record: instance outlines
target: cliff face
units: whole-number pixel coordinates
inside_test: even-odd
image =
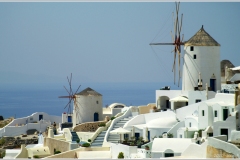
[[[229,69],[230,68],[236,67],[228,60],[222,60],[221,63],[221,76],[224,77],[225,75],[225,68],[227,65]],[[233,75],[236,73],[240,73],[240,71],[232,71]]]

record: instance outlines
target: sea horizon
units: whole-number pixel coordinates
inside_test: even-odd
[[[13,117],[15,118],[19,118],[28,116],[36,112],[44,112],[50,115],[54,115],[59,116],[64,112],[68,112],[68,108],[64,109],[64,108],[68,102],[68,99],[58,98],[60,96],[64,96],[68,95],[67,91],[65,90],[64,85],[69,91],[69,85],[66,83],[57,83],[53,84],[47,83],[43,83],[41,84],[8,84],[6,85],[0,84],[0,114],[5,118]],[[155,91],[165,86],[171,86],[171,89],[175,90],[179,88],[171,82],[112,82],[96,83],[90,82],[92,83],[83,83],[78,91],[79,92],[89,87],[101,94],[102,94],[103,104],[102,102],[103,107],[109,106],[113,103],[122,103],[128,106],[135,106],[146,105],[150,103],[155,103]],[[73,92],[75,93],[78,87],[78,84],[72,84]]]

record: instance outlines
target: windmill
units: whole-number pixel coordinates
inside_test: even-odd
[[[76,91],[77,92],[73,92],[72,87],[71,80],[72,82],[72,72],[70,78],[67,77],[68,82],[69,86],[69,89],[67,89],[64,85],[64,87],[68,94],[68,96],[59,96],[59,98],[68,98],[69,100],[67,104],[64,108],[64,109],[68,108],[68,112],[66,113],[71,114],[72,114],[72,106],[71,108],[72,104],[73,104],[76,115],[77,118],[80,115],[78,103],[80,105],[78,101],[77,102],[77,98],[76,94],[78,91],[81,85],[79,85],[79,86]]]
[[[172,41],[174,42],[170,43],[150,43],[150,45],[174,45],[174,50],[172,52],[174,51],[174,60],[173,65],[172,72],[174,72],[174,85],[175,83],[176,67],[176,57],[178,53],[178,70],[179,74],[178,83],[178,88],[179,86],[181,75],[180,65],[181,51],[181,45],[184,45],[183,39],[183,35],[181,40],[181,33],[182,25],[183,13],[181,16],[181,20],[178,19],[178,15],[179,11],[180,1],[178,4],[176,1],[176,17],[174,29],[174,36],[173,36],[171,31]]]

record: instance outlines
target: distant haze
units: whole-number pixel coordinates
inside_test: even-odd
[[[0,3],[0,79],[1,84],[51,83],[67,84],[67,77],[73,72],[73,82],[77,84],[88,82],[96,83],[117,82],[169,82],[173,83],[173,75],[172,71],[173,59],[173,46],[148,46],[152,42],[173,42],[170,33],[173,29],[172,12],[175,12],[175,3],[171,2],[119,3],[105,2],[97,3],[93,2],[89,3],[85,2],[71,3],[4,3]],[[221,46],[221,59],[228,59],[236,66],[240,65],[239,43],[240,31],[240,3],[217,2],[203,3],[184,2],[180,4],[180,16],[183,12],[183,28],[184,40],[189,40],[204,24],[204,28]]]

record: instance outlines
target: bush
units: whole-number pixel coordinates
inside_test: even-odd
[[[145,145],[145,149],[148,150],[149,150],[149,146],[147,145]]]
[[[40,158],[38,155],[34,155],[33,158]]]
[[[168,133],[167,136],[169,138],[173,138],[173,134],[172,133]]]
[[[5,157],[6,151],[5,153],[5,150],[1,152],[0,150],[0,158],[1,158]]]
[[[105,123],[101,123],[97,126],[101,127],[105,127],[107,125]]]
[[[54,154],[58,154],[62,152],[60,151],[55,151]]]
[[[5,138],[1,138],[0,141],[0,146],[1,146],[6,142]]]
[[[91,139],[88,139],[88,142],[91,142]]]
[[[89,143],[86,143],[82,144],[82,147],[89,147],[91,145]]]
[[[117,117],[111,117],[111,120],[113,120]]]
[[[79,143],[80,141],[81,140],[77,139],[76,142]]]
[[[124,156],[123,152],[119,152],[118,158],[120,159],[125,157]]]

